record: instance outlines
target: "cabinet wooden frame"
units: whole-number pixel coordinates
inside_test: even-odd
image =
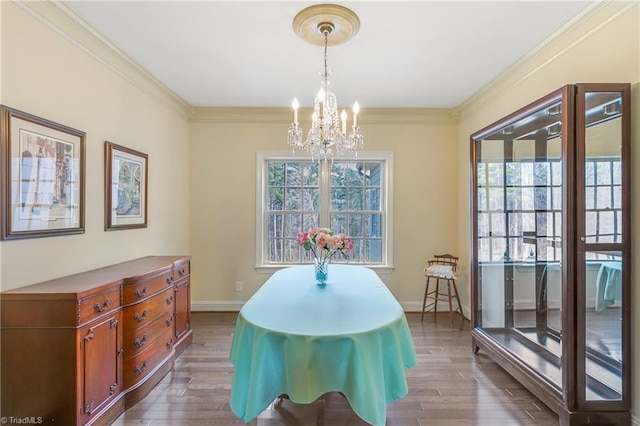
[[[147,228],[148,170],[148,155],[138,151],[106,141],[105,149],[105,230],[115,230],[141,228]]]
[[[472,213],[471,289],[472,303],[472,347],[475,352],[484,351],[559,415],[561,425],[605,424],[626,425],[630,423],[631,393],[631,219],[630,211],[631,125],[630,85],[625,83],[589,83],[564,86],[471,135]],[[613,308],[616,319],[609,324],[618,343],[609,342],[611,354],[599,353],[595,347],[594,331],[589,327],[602,327],[596,320],[598,297],[594,314],[593,286],[595,271],[599,274],[608,257],[621,268],[616,283],[621,288]],[[553,175],[552,163],[561,164],[560,187],[554,187],[553,178],[541,178],[542,183],[522,183],[508,180],[508,170],[519,170],[528,161]],[[588,167],[602,166],[608,161],[612,162],[610,183],[589,182]],[[510,204],[509,192],[523,195],[528,184],[535,195],[531,208]],[[614,216],[615,228],[600,235],[600,212]],[[534,224],[532,233],[526,226],[510,223],[517,214],[532,214]],[[611,208],[599,206],[598,185],[610,188]],[[523,308],[522,288],[537,296],[530,308]],[[551,194],[559,188],[562,202],[550,201],[545,194],[538,200],[536,191]],[[502,180],[490,183],[490,162],[502,173]],[[549,215],[557,215],[562,228],[550,232]],[[492,207],[489,201],[493,186],[502,198]],[[496,222],[504,226],[504,235],[492,227],[493,216],[502,214]],[[557,268],[552,288],[548,282],[551,265]],[[522,257],[526,244],[533,246],[529,260]],[[550,301],[561,317],[550,320]],[[549,292],[559,292],[560,301],[549,299]],[[598,232],[592,233],[593,217],[597,217]],[[522,276],[526,267],[535,274],[530,278]],[[538,214],[548,216],[539,227]],[[501,293],[490,293],[493,288]]]
[[[1,195],[0,200],[2,221],[0,238],[4,240],[54,236],[84,233],[85,193],[85,132],[24,112],[5,106],[0,106],[0,133]]]

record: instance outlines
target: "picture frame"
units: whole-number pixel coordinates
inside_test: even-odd
[[[105,145],[105,231],[139,228],[147,228],[147,222],[148,158],[147,154],[107,141]]]
[[[7,240],[85,233],[85,155],[86,133],[82,131],[0,104],[0,163],[3,169],[0,177],[1,240]]]

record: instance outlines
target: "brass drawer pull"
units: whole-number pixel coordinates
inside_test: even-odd
[[[173,296],[171,296],[167,298],[166,301],[167,305],[171,305],[172,304],[174,299]]]
[[[137,366],[134,368],[134,372],[138,374],[140,374],[144,372],[146,370],[147,366],[146,359],[144,362],[143,360],[142,366]]]
[[[147,335],[145,333],[141,339],[136,338],[134,341],[134,345],[139,348],[141,348],[146,343],[147,339]]]
[[[169,340],[166,344],[166,348],[168,349],[171,349],[173,346],[173,338],[171,338],[170,341]]]
[[[100,304],[96,303],[94,305],[94,310],[101,313],[102,312],[106,310],[110,303],[110,299],[106,299],[101,307]]]
[[[166,324],[167,326],[171,326],[171,325],[173,322],[173,316],[170,317],[170,318],[166,320]]]
[[[178,271],[179,276],[184,276],[185,274],[185,269],[183,268]]]
[[[142,297],[146,296],[147,292],[147,286],[143,287],[142,291],[141,291],[138,289],[135,290],[134,293],[137,297]]]
[[[142,314],[143,315],[141,315],[137,313],[134,315],[134,319],[138,322],[141,322],[145,320],[147,313],[147,312],[145,309]]]
[[[173,283],[173,277],[168,277],[166,280],[167,285],[172,285]]]

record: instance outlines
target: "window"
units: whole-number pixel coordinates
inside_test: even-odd
[[[312,262],[311,254],[297,244],[297,234],[315,226],[331,228],[336,233],[350,235],[354,244],[354,250],[345,258],[336,255],[331,262],[361,264],[373,267],[392,268],[392,214],[391,210],[392,196],[389,183],[392,167],[392,153],[367,153],[356,158],[317,162],[310,159],[263,153],[258,156],[257,233],[256,251],[257,267],[267,268]]]

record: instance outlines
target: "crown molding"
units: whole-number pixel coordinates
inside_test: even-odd
[[[107,39],[104,35],[91,26],[61,1],[42,1],[14,0],[14,3],[24,11],[67,39],[76,46],[124,79],[142,91],[183,118],[188,119],[189,113],[189,104]]]
[[[236,123],[290,123],[293,117],[291,108],[280,108],[268,107],[260,108],[238,107],[193,107],[189,116],[189,122]],[[435,124],[458,124],[458,109],[417,108],[369,108],[362,111],[358,118],[359,124],[412,124],[416,125]],[[300,117],[307,117],[311,115],[311,108],[301,108],[299,113]],[[305,125],[305,119],[300,121]]]
[[[364,110],[358,118],[359,122],[366,124],[458,124],[459,119],[459,111],[455,108],[373,108]]]
[[[465,101],[458,108],[461,121],[479,111],[535,74],[579,43],[596,33],[603,27],[632,8],[638,5],[637,1],[602,0],[594,2],[535,48],[525,55]]]
[[[193,107],[189,122],[198,123],[206,122],[217,123],[287,123],[291,121],[293,115],[290,108],[286,108],[234,107]],[[301,109],[301,115],[305,114],[304,109]]]

